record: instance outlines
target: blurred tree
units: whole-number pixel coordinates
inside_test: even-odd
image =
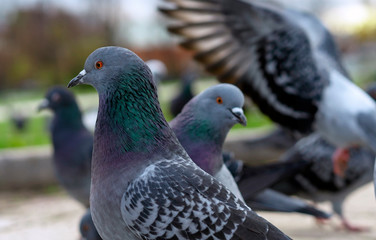
[[[0,34],[0,63],[2,67],[0,69],[0,89],[7,87],[15,88],[25,86],[48,86],[54,84],[64,84],[82,69],[86,57],[94,49],[100,46],[108,45],[107,28],[105,22],[99,20],[90,25],[84,24],[85,20],[59,9],[56,9],[39,4],[32,8],[28,9],[22,9],[14,13],[11,19]]]

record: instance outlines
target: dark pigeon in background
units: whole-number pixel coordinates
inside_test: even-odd
[[[54,163],[55,173],[59,182],[67,191],[71,196],[87,207],[89,208],[91,159],[93,144],[93,135],[84,127],[82,120],[81,112],[73,94],[65,88],[61,87],[52,87],[47,93],[44,100],[39,106],[39,110],[49,108],[53,113],[53,118],[50,129],[52,142],[54,151],[53,155]],[[77,145],[81,148],[76,149]]]
[[[54,153],[53,154],[53,164],[56,176],[59,182],[70,195],[77,200],[87,208],[89,207],[91,172],[91,161],[93,145],[93,135],[87,130],[83,124],[81,112],[74,96],[69,90],[64,87],[54,87],[49,89],[43,101],[39,106],[39,110],[46,109],[50,109],[53,113],[53,117],[50,129]]]
[[[84,68],[67,86],[71,87],[80,84],[89,84],[95,86],[99,96],[99,108],[94,140],[91,198],[91,211],[94,222],[100,235],[105,239],[117,240],[134,239],[290,239],[274,226],[256,214],[219,182],[194,164],[178,141],[165,119],[159,105],[156,88],[149,69],[139,57],[127,49],[116,47],[104,47],[96,50],[87,58]]]
[[[21,132],[25,130],[28,122],[29,120],[30,119],[19,111],[13,111],[10,118],[12,123],[15,127],[17,131]]]
[[[192,90],[194,81],[198,78],[198,74],[194,69],[188,68],[182,75],[182,76],[179,82],[180,84],[180,88],[178,93],[170,102],[170,111],[173,116],[177,116],[181,111],[186,104],[194,97],[193,88]]]
[[[182,36],[184,40],[181,45],[194,51],[194,58],[203,64],[209,72],[214,74],[219,81],[235,84],[258,105],[261,111],[282,126],[297,132],[306,133],[316,130],[328,141],[338,147],[333,156],[336,173],[340,175],[345,170],[341,166],[349,158],[348,149],[355,146],[368,146],[376,153],[376,105],[366,93],[353,83],[343,66],[335,43],[332,36],[319,20],[310,14],[296,11],[272,4],[263,3],[259,1],[229,0],[207,0],[195,1],[183,0],[181,1],[169,1],[169,5],[161,8],[162,12],[176,20],[169,28],[171,32]]]

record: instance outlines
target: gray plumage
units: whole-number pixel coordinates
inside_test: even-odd
[[[84,240],[102,240],[102,239],[99,235],[96,229],[92,219],[90,209],[88,209],[86,213],[82,216],[80,223],[80,233]]]
[[[99,108],[94,140],[91,198],[91,209],[94,222],[101,236],[105,239],[117,240],[124,239],[283,239],[290,239],[268,222],[254,213],[241,201],[220,183],[193,163],[178,141],[164,118],[157,99],[156,89],[150,71],[142,60],[129,50],[117,47],[106,47],[95,50],[86,60],[85,69],[69,83],[69,87],[82,83],[94,85],[99,95]]]
[[[293,194],[318,202],[327,201],[331,202],[333,211],[343,220],[343,223],[348,224],[342,210],[343,203],[349,195],[362,186],[372,181],[373,175],[373,170],[375,159],[375,154],[371,151],[365,148],[355,148],[350,150],[349,166],[345,173],[344,177],[336,176],[333,172],[333,168],[331,164],[331,156],[335,150],[334,146],[326,141],[316,133],[302,139],[281,158],[281,161],[300,161],[303,159],[312,161],[312,165],[301,172],[279,183],[272,188],[287,194]]]
[[[239,198],[243,199],[235,181],[231,174],[223,163],[222,154],[222,147],[228,132],[236,123],[240,123],[246,126],[246,118],[243,112],[242,108],[244,104],[244,97],[241,91],[233,85],[227,84],[219,84],[207,89],[195,97],[185,105],[181,113],[169,123],[171,127],[178,139],[193,161],[202,169],[214,177],[228,188]]]
[[[183,37],[184,41],[181,45],[186,48],[195,51],[195,59],[204,64],[207,70],[217,76],[218,80],[235,84],[257,104],[261,111],[267,115],[274,121],[285,127],[299,132],[306,133],[316,130],[327,140],[338,147],[338,152],[335,163],[337,164],[344,149],[355,146],[368,146],[376,152],[376,131],[369,131],[370,126],[376,125],[376,105],[368,95],[351,81],[341,62],[336,46],[332,37],[325,27],[312,15],[274,6],[269,4],[240,0],[169,0],[170,6],[161,8],[162,12],[178,21],[178,23],[169,27],[170,31]]]

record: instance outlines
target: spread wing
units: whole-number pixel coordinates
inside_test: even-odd
[[[244,93],[251,97],[263,113],[267,115],[273,120],[288,128],[304,132],[310,130],[317,108],[316,103],[320,100],[322,90],[327,83],[325,71],[317,66],[313,44],[302,27],[294,23],[287,11],[278,10],[274,8],[240,0],[170,0],[172,6],[161,7],[161,11],[172,18],[176,19],[178,23],[169,27],[169,31],[183,37],[182,46],[195,52],[195,59],[203,64],[209,72],[214,74],[222,82],[229,82],[238,85]],[[330,44],[318,44],[321,50],[332,49],[332,39],[325,34],[325,38]],[[322,30],[323,26],[319,25],[318,29]]]
[[[122,199],[121,210],[124,221],[131,229],[144,239],[268,239],[290,239],[275,227],[253,212],[226,188],[212,177],[204,172],[192,163],[178,159],[173,161],[169,160],[162,160],[155,164],[148,166],[142,175],[130,183]]]

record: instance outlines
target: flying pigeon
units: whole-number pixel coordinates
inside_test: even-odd
[[[91,172],[91,161],[93,145],[93,135],[87,130],[83,124],[81,112],[73,94],[64,87],[54,87],[49,89],[44,99],[40,104],[38,108],[40,110],[49,108],[54,114],[51,126],[51,135],[54,151],[53,164],[58,181],[71,196],[77,200],[87,208],[89,207]]]
[[[211,176],[194,164],[178,141],[165,119],[159,105],[156,88],[150,70],[140,58],[128,49],[117,47],[104,47],[96,50],[87,58],[84,68],[67,86],[72,87],[78,84],[88,84],[97,89],[99,97],[99,108],[94,137],[94,144],[92,164],[91,209],[93,220],[101,236],[105,239],[117,240],[132,239],[290,239],[270,223],[256,214],[224,186]]]
[[[338,176],[333,173],[333,169],[331,164],[331,157],[336,148],[322,138],[319,134],[313,134],[300,140],[296,145],[286,152],[281,159],[281,161],[289,162],[305,160],[312,161],[312,165],[304,170],[276,184],[272,188],[286,194],[291,194],[296,195],[318,202],[327,201],[331,202],[333,211],[340,217],[344,228],[351,231],[361,231],[368,229],[361,226],[356,226],[350,223],[345,217],[343,213],[342,206],[347,196],[364,185],[372,181],[373,175],[373,169],[375,161],[375,154],[367,148],[356,148],[350,149],[350,155],[349,166],[343,177]]]
[[[348,148],[361,145],[368,146],[376,152],[376,105],[369,96],[352,82],[341,62],[333,37],[317,18],[309,14],[288,9],[270,4],[241,0],[165,0],[171,4],[159,8],[163,13],[179,22],[168,27],[170,32],[180,35],[185,40],[180,44],[185,48],[193,50],[195,54],[194,58],[201,63],[222,82],[234,83],[257,104],[261,111],[277,123],[289,129],[302,133],[308,133],[315,129],[326,139],[339,148],[333,153],[334,171],[341,176],[345,168],[341,168],[348,160]]]

